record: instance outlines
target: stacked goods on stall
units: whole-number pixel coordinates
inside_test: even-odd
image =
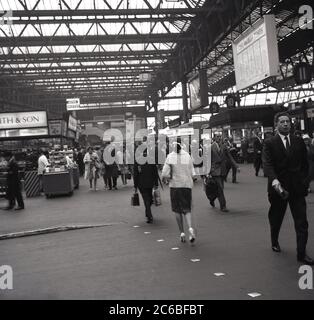
[[[49,173],[50,172],[56,172],[65,171],[67,170],[66,163],[65,155],[68,155],[73,162],[73,150],[68,150],[66,147],[63,151],[59,145],[55,145],[53,151],[52,149],[49,153],[49,157],[50,167],[45,170]]]
[[[50,165],[47,169],[43,177],[43,189],[48,199],[51,195],[66,194],[72,195],[74,188],[78,188],[79,183],[78,178],[78,170],[74,162],[74,153],[72,149],[68,149],[65,145],[62,150],[60,145],[55,145],[53,150],[49,151],[49,159]],[[69,166],[67,164],[66,155],[72,160],[73,165]]]

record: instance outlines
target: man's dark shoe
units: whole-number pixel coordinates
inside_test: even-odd
[[[213,207],[215,207],[215,203],[214,200],[211,200],[210,203],[211,207],[215,208]]]
[[[223,212],[229,212],[229,210],[228,209],[224,207],[225,208],[221,208],[220,211]]]
[[[277,253],[281,252],[281,249],[279,244],[275,244],[277,245],[272,245],[272,247],[271,247],[274,252],[279,252]]]
[[[153,223],[153,219],[151,216],[149,219],[148,217],[146,223]]]
[[[12,207],[7,207],[3,208],[3,210],[12,210],[14,208]]]
[[[25,208],[23,207],[18,207],[13,210],[23,210]]]
[[[308,265],[314,265],[314,260],[308,256],[306,254],[305,256],[301,258],[302,257],[298,257],[297,260],[302,263]]]

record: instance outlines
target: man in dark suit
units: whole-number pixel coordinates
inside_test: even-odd
[[[290,135],[291,121],[289,114],[285,113],[280,113],[275,116],[275,123],[278,134],[264,142],[263,157],[264,172],[268,178],[268,197],[271,205],[268,213],[270,223],[272,250],[279,253],[281,250],[278,240],[281,225],[287,208],[288,202],[290,207],[294,221],[297,239],[297,260],[305,264],[313,265],[314,261],[306,254],[306,247],[308,236],[308,225],[306,213],[306,204],[305,197],[307,194],[307,189],[306,178],[308,174],[308,167],[306,147],[302,139],[291,134]]]
[[[218,187],[218,200],[220,205],[220,209],[222,212],[226,212],[230,211],[226,208],[226,201],[224,193],[224,179],[226,171],[226,161],[224,153],[225,153],[224,146],[221,142],[221,135],[214,135],[213,142],[211,146],[211,165],[210,174],[215,181]],[[210,203],[212,207],[215,207],[215,200],[211,200]]]
[[[155,163],[154,155],[150,155],[147,149],[147,144],[145,140],[141,147],[143,151],[143,157],[147,158],[147,162],[143,163],[142,159],[135,159],[134,170],[133,174],[135,193],[139,189],[142,196],[145,207],[145,214],[147,219],[147,223],[153,223],[153,216],[151,210],[151,206],[153,202],[153,187],[154,189],[158,188],[158,173],[157,166]]]
[[[254,159],[254,161],[255,175],[258,176],[260,168],[262,164],[262,153],[263,145],[261,135],[260,133],[257,133],[253,143]]]
[[[14,208],[16,202],[17,200],[18,205],[19,206],[14,209],[16,210],[20,210],[24,209],[24,205],[23,198],[21,192],[21,184],[19,174],[18,165],[12,152],[9,151],[5,153],[5,157],[8,162],[7,184],[7,198],[9,202],[8,207],[4,208],[7,210],[10,210]]]

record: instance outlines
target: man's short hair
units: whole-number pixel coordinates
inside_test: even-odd
[[[280,113],[275,114],[274,121],[275,124],[277,124],[280,117],[285,116],[287,116],[289,119],[291,124],[292,120],[291,122],[291,117],[288,112],[278,112]]]

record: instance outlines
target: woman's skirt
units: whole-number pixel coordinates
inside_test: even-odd
[[[191,212],[192,193],[192,189],[188,188],[170,188],[170,194],[172,211],[177,213],[184,214]]]

